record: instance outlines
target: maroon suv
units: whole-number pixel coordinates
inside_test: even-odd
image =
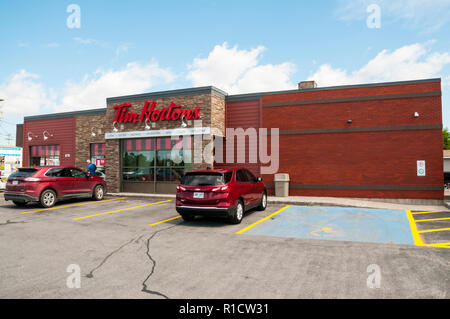
[[[183,219],[187,221],[193,220],[197,215],[204,216],[221,216],[228,217],[231,222],[237,224],[241,222],[244,212],[253,208],[264,210],[267,205],[267,194],[265,186],[260,177],[256,178],[250,171],[244,168],[235,168],[231,169],[199,170],[190,171],[183,176],[180,185],[177,186],[176,203],[176,209]]]
[[[74,198],[91,197],[95,200],[102,200],[106,191],[106,182],[100,177],[91,175],[76,167],[58,166],[50,167],[22,168],[8,177],[4,196],[6,201],[11,200],[18,206],[23,206],[30,202],[39,202],[44,208],[52,207],[58,200]]]

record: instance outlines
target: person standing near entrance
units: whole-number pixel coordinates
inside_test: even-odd
[[[87,170],[92,176],[95,176],[95,172],[97,167],[96,166],[96,165],[89,160],[87,160],[87,165],[88,163]]]

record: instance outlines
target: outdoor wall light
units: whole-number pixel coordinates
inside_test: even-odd
[[[28,141],[30,141],[34,138],[33,137],[29,135],[33,133],[29,132],[28,131],[27,137]]]
[[[415,118],[418,118],[419,117],[419,113],[417,112],[415,112],[414,115]]]
[[[113,125],[113,132],[118,132],[119,131],[117,127],[115,126],[117,123],[118,122],[114,122]]]
[[[347,123],[350,124],[352,123],[352,120],[347,120]]]
[[[152,128],[148,125],[149,121],[148,118],[145,122],[145,130],[149,130]]]
[[[95,134],[94,129],[95,129],[94,126],[91,130],[91,136],[94,137],[96,136],[96,132]]]
[[[43,137],[44,141],[48,139],[49,137],[53,137],[53,134],[51,134],[47,131],[44,131],[43,133]],[[46,134],[47,132],[47,136]]]
[[[187,127],[188,124],[186,122],[184,116],[182,119],[181,127],[183,128]]]

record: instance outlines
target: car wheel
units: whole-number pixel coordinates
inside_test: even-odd
[[[238,224],[241,223],[243,217],[244,211],[244,206],[242,201],[240,200],[239,199],[234,210],[233,211],[232,215],[230,217],[230,222],[234,224]]]
[[[25,206],[27,203],[22,201],[13,201],[13,202],[16,206],[21,207]]]
[[[99,201],[103,199],[104,195],[104,187],[102,185],[98,185],[94,188],[93,195],[93,199]]]
[[[196,216],[192,215],[181,214],[182,219],[185,221],[192,221],[196,218],[194,217]]]
[[[56,202],[56,193],[52,190],[48,189],[41,193],[40,200],[40,205],[45,208],[48,208],[54,206]]]
[[[257,208],[258,210],[263,211],[266,209],[267,205],[267,196],[266,191],[264,191],[261,198],[260,204]]]

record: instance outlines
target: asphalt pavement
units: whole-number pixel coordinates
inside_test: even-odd
[[[329,238],[321,237],[307,238],[299,232],[285,237],[275,233],[256,233],[256,229],[288,217],[285,204],[271,204],[266,211],[254,211],[247,213],[240,225],[232,225],[221,219],[198,219],[192,222],[184,222],[175,211],[173,198],[139,198],[109,197],[100,203],[87,200],[59,203],[55,208],[44,210],[36,206],[17,208],[9,202],[0,201],[0,298],[245,298],[449,298],[450,249],[446,246],[434,247],[428,244],[450,242],[449,232],[418,233],[423,230],[446,228],[447,219],[413,223],[424,246],[417,246],[415,241],[406,243],[361,241],[357,238]],[[448,218],[448,212],[434,213],[437,218]],[[301,225],[311,220],[303,220],[304,214],[294,220]],[[426,214],[413,214],[413,219],[425,219]],[[75,276],[80,269],[79,288]],[[331,209],[326,215],[329,219],[334,214]],[[395,227],[389,230],[395,233]]]

